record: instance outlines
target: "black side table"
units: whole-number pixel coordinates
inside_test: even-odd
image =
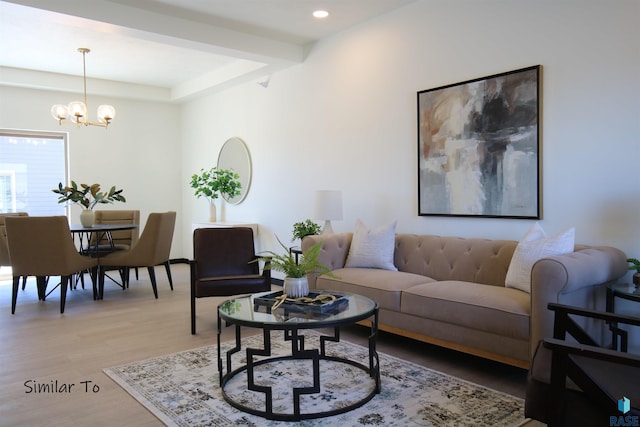
[[[299,256],[302,255],[302,251],[301,247],[297,246],[293,246],[289,248],[290,253],[294,254],[295,256],[295,261],[297,265],[299,262]]]
[[[632,284],[624,283],[620,283],[607,286],[606,305],[606,311],[608,312],[615,313],[615,299],[616,297],[637,302],[640,302],[640,287]],[[609,326],[613,336],[612,350],[617,350],[618,344],[618,339],[620,339],[620,347],[622,352],[627,352],[628,342],[626,330],[618,328],[616,323],[612,322]]]

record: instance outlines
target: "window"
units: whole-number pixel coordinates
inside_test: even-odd
[[[67,183],[67,133],[5,130],[0,129],[0,212],[27,212],[31,215],[66,215],[66,205],[57,203],[57,195],[51,191],[60,182]]]

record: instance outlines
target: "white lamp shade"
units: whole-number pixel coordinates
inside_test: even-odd
[[[114,118],[116,113],[115,109],[113,106],[109,105],[100,105],[97,110],[97,116],[99,121],[102,122],[108,122]]]
[[[87,110],[86,106],[84,102],[78,101],[73,101],[75,102],[71,102],[68,106],[68,109],[70,117],[75,117],[77,118],[86,116]]]
[[[343,215],[342,200],[342,196],[341,191],[325,190],[316,191],[314,214],[314,219],[321,220],[341,220]]]
[[[57,120],[62,120],[67,118],[68,114],[68,110],[66,106],[61,104],[57,104],[52,106],[51,111],[52,116]]]

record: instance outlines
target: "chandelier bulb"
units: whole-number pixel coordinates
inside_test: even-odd
[[[61,121],[67,118],[69,114],[68,110],[66,106],[61,104],[52,105],[51,112],[51,113],[55,120]]]
[[[97,116],[99,121],[103,123],[109,124],[110,121],[115,117],[116,113],[115,109],[113,106],[109,105],[100,105],[97,110]]]

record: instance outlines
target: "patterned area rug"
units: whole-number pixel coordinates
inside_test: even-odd
[[[380,358],[382,391],[361,407],[343,414],[297,422],[273,421],[239,411],[225,401],[220,390],[217,368],[217,346],[209,346],[106,369],[103,371],[168,426],[321,426],[325,425],[354,426],[471,426],[480,427],[517,426],[524,423],[523,400],[381,353]],[[363,372],[348,364],[320,361],[322,384],[321,393],[301,397],[301,413],[317,412],[334,409],[367,395],[374,385],[373,380]],[[311,361],[281,361],[260,365],[256,370],[256,384],[273,385],[274,412],[290,412],[292,407],[289,388],[310,386]],[[239,374],[224,387],[228,395],[248,406],[264,408],[264,394],[243,390],[246,386],[246,375]],[[368,365],[368,349],[351,342],[327,343],[327,354],[338,355]],[[233,369],[237,368],[243,360],[246,347],[262,348],[262,335],[243,338],[243,350],[233,356]],[[282,341],[282,333],[272,335],[273,355],[290,355],[290,343]],[[305,331],[307,349],[316,348],[317,332]],[[231,348],[233,343],[222,343],[223,352]]]

